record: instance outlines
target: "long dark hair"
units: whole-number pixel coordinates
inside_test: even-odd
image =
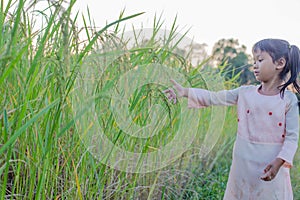
[[[255,44],[254,45],[252,51],[254,52],[258,51],[258,50],[267,52],[272,58],[273,62],[277,62],[280,58],[284,58],[286,60],[286,64],[284,68],[279,75],[281,80],[285,80],[286,76],[290,71],[290,76],[289,80],[284,83],[283,85],[279,86],[280,88],[280,94],[283,98],[285,89],[292,83],[294,87],[299,94],[300,94],[300,87],[298,83],[297,82],[297,78],[300,71],[300,51],[298,47],[294,45],[290,45],[287,41],[279,39],[265,39],[260,41],[259,41]]]

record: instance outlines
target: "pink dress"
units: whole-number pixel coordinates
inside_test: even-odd
[[[215,105],[237,105],[238,119],[238,128],[232,156],[233,157],[226,189],[224,197],[224,200],[293,200],[293,195],[290,178],[289,168],[292,168],[293,158],[297,149],[299,134],[299,119],[298,102],[295,94],[290,91],[285,91],[283,100],[279,94],[272,96],[263,95],[258,92],[259,86],[243,86],[233,90],[227,90],[216,92],[211,92],[206,90],[191,88],[189,89],[188,104],[189,108],[200,108]],[[266,166],[277,157],[283,159],[285,162],[274,179],[271,181],[264,181],[260,179]]]

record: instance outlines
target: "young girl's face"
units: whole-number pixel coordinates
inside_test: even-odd
[[[279,77],[279,70],[277,70],[277,63],[275,62],[273,62],[272,57],[266,52],[258,49],[257,51],[253,52],[254,62],[253,68],[254,74],[257,80],[261,82],[268,82],[272,80],[280,78]]]

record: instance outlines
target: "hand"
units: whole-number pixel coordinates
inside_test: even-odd
[[[173,83],[173,86],[176,91],[178,95],[178,99],[180,97],[187,97],[188,95],[188,88],[185,88],[183,87],[178,83],[174,80],[171,79],[170,81]],[[173,103],[176,104],[176,98],[177,100],[176,94],[172,88],[169,88],[169,89],[162,91],[165,93],[169,95],[168,98],[169,100],[173,100]]]
[[[264,170],[264,173],[260,178],[265,181],[270,181],[274,179],[278,172],[281,166],[282,166],[284,162],[285,161],[279,158],[277,158],[268,165],[267,166]]]

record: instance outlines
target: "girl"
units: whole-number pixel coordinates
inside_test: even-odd
[[[170,89],[164,91],[168,96],[168,98],[176,103],[176,97],[188,97],[188,106],[191,108],[200,108],[212,105],[237,105],[238,119],[238,127],[236,140],[234,144],[233,157],[226,189],[224,197],[225,200],[271,200],[275,199],[286,200],[293,200],[293,195],[289,170],[293,164],[293,158],[297,149],[299,133],[298,102],[295,94],[288,90],[287,87],[292,84],[298,93],[300,93],[300,88],[297,82],[297,77],[300,70],[300,53],[298,47],[294,45],[290,45],[287,41],[276,39],[266,39],[258,42],[253,46],[254,66],[254,75],[261,85],[255,86],[242,86],[236,89],[213,92],[204,89],[188,88],[183,87],[175,81],[171,80],[177,93]]]

